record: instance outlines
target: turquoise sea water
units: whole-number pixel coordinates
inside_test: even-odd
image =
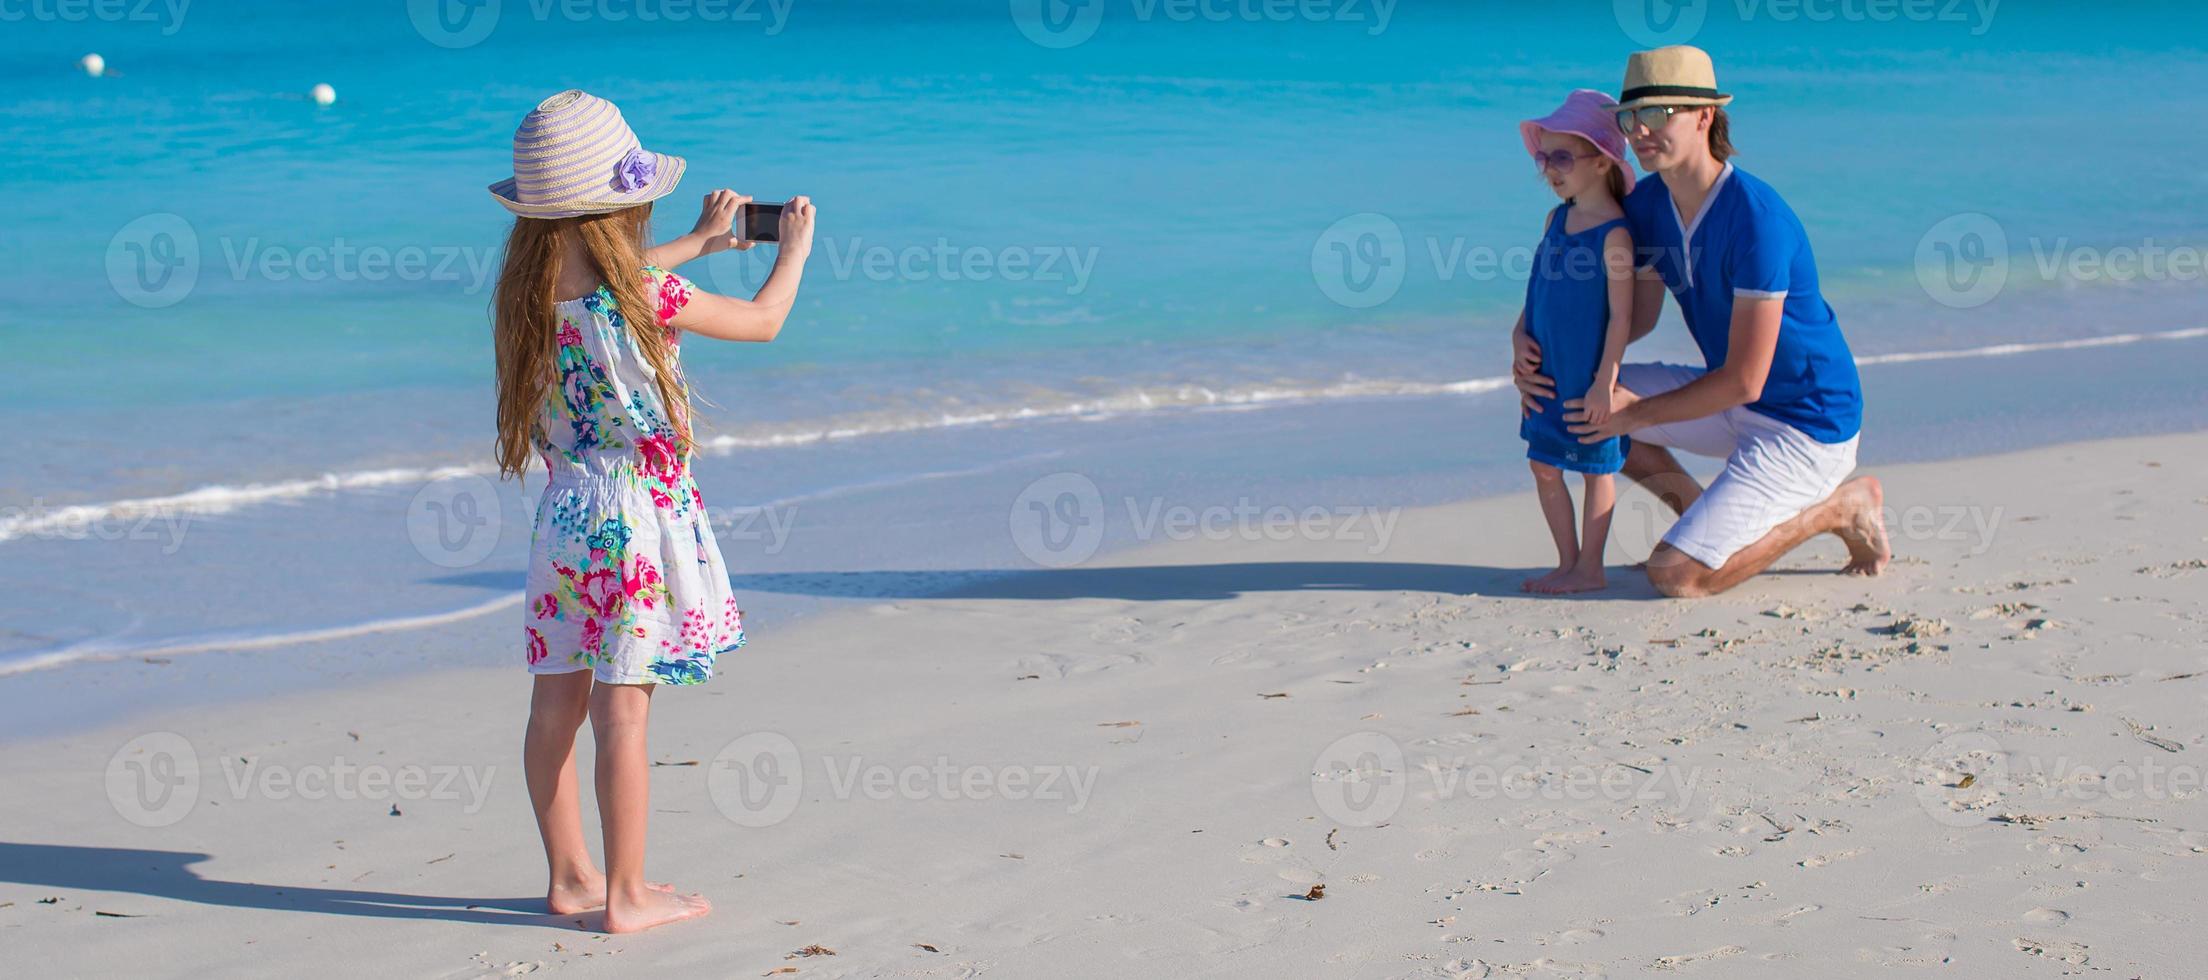
[[[1625,56],[1653,34],[1710,48],[1730,91],[1739,163],[1779,187],[1809,226],[1829,293],[1858,354],[1874,357],[2208,327],[2197,249],[2208,244],[2208,130],[2198,125],[2208,8],[2171,2],[2082,11],[2070,4],[1711,3],[1249,3],[783,0],[303,4],[202,1],[117,7],[119,21],[57,1],[0,7],[0,138],[19,162],[1,171],[0,326],[11,382],[1,390],[0,545],[82,573],[9,584],[98,627],[6,611],[0,655],[119,635],[84,603],[127,610],[119,643],[266,625],[265,609],[135,597],[121,557],[58,536],[51,511],[195,493],[243,495],[199,527],[226,544],[178,551],[160,566],[187,579],[276,552],[350,534],[340,514],[266,540],[254,528],[360,502],[293,488],[302,479],[362,486],[404,502],[431,468],[481,466],[489,450],[489,278],[508,219],[483,190],[507,172],[510,129],[544,95],[577,86],[617,101],[648,146],[690,159],[685,186],[657,212],[663,234],[687,230],[698,193],[724,185],[768,200],[809,193],[821,206],[820,237],[796,317],[774,346],[689,345],[726,482],[706,490],[736,502],[863,499],[870,485],[954,494],[956,473],[1034,454],[1103,452],[1132,487],[1170,486],[1189,459],[1150,471],[1112,423],[967,440],[958,429],[1020,430],[1020,417],[1133,419],[1211,402],[1353,406],[1376,393],[1453,398],[1468,406],[1462,434],[1390,433],[1432,497],[1488,484],[1464,476],[1468,459],[1515,465],[1505,395],[1489,393],[1549,195],[1533,177],[1514,127],[1578,87],[1615,88]],[[2161,407],[2137,429],[2183,427],[2208,339],[2169,339],[2122,381]],[[1897,456],[1973,449],[1924,386],[1901,386],[1870,412]],[[2020,409],[1976,420],[2004,445],[2125,427],[2118,418],[2065,428],[2063,411]],[[759,261],[731,256],[684,270],[706,288],[742,292]],[[814,567],[916,558],[854,545],[797,552]],[[428,612],[462,603],[431,589],[348,618]],[[327,622],[327,608],[310,600],[287,629]],[[2004,371],[1998,359],[1958,359],[1942,371]],[[1675,323],[1649,349],[1685,356]],[[1326,467],[1353,487],[1358,461],[1333,456]],[[106,78],[76,69],[89,51],[106,57]],[[1996,268],[2006,283],[1982,302],[1973,291]]]

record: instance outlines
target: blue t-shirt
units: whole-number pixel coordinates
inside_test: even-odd
[[[1685,321],[1711,370],[1726,363],[1735,297],[1783,298],[1782,325],[1771,368],[1760,398],[1746,408],[1784,422],[1827,444],[1847,442],[1861,431],[1862,394],[1855,362],[1832,310],[1820,293],[1812,249],[1798,217],[1767,183],[1727,163],[1698,217],[1685,226],[1660,175],[1646,175],[1623,203],[1641,268],[1654,267],[1677,301]]]

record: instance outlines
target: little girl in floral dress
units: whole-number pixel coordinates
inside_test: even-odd
[[[490,189],[515,216],[495,299],[499,462],[503,473],[521,476],[533,455],[542,459],[549,483],[538,504],[526,584],[525,645],[535,682],[523,766],[550,869],[547,905],[558,915],[602,908],[606,932],[630,932],[706,914],[707,899],[646,882],[642,870],[648,807],[647,720],[656,684],[697,685],[711,678],[716,658],[743,645],[742,619],[701,497],[688,469],[694,435],[678,349],[684,331],[717,339],[764,342],[774,339],[789,314],[811,246],[814,208],[800,196],[783,211],[775,268],[752,301],[701,292],[668,268],[724,249],[750,247],[729,235],[733,218],[747,198],[722,189],[708,194],[693,232],[647,251],[651,202],[672,192],[686,168],[682,158],[645,151],[612,102],[570,90],[547,99],[525,118],[514,138],[514,176]],[[596,869],[583,835],[574,760],[575,736],[585,718],[593,724],[606,871]]]

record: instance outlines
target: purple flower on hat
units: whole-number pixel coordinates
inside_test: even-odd
[[[657,174],[657,156],[639,147],[631,150],[617,165],[614,178],[614,186],[625,193],[640,190]]]

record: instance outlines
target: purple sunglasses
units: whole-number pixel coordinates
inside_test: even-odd
[[[1534,151],[1532,155],[1537,165],[1537,169],[1545,171],[1552,168],[1560,175],[1568,175],[1573,172],[1577,160],[1599,157],[1601,153],[1576,154],[1568,150],[1561,149],[1548,152]]]

